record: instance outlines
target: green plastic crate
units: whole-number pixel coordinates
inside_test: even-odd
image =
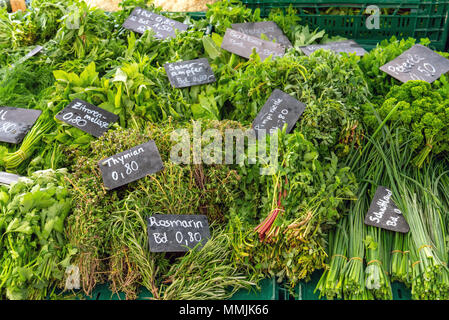
[[[125,300],[127,296],[123,293],[118,293],[118,294],[111,292],[109,288],[109,284],[102,284],[95,287],[90,296],[85,296],[86,300]]]
[[[315,271],[311,276],[311,280],[308,282],[301,282],[294,288],[293,293],[287,288],[285,283],[278,284],[278,292],[279,300],[327,300],[324,298],[320,299],[318,290],[315,294],[314,292],[316,287],[322,274],[322,271]]]
[[[382,0],[363,1],[359,0],[344,1],[340,0],[329,1],[319,0],[298,0],[294,1],[274,0],[242,0],[242,2],[252,9],[260,8],[262,16],[266,17],[271,9],[278,8],[285,9],[292,5],[298,12],[302,24],[306,24],[313,28],[325,29],[328,34],[353,39],[368,50],[376,46],[378,42],[395,36],[399,39],[411,37],[418,39],[423,38],[429,38],[432,42],[431,47],[436,50],[444,51],[448,43],[449,14],[449,0],[394,0],[390,1]],[[387,14],[380,13],[380,29],[368,29],[366,25],[368,14],[363,14],[369,5],[375,5],[381,9],[391,9]],[[354,8],[357,13],[353,15],[320,14],[325,10],[331,8]],[[407,15],[399,14],[405,12],[409,13]]]
[[[315,271],[311,276],[311,280],[308,282],[302,282],[294,288],[294,292],[292,294],[285,286],[285,284],[279,284],[278,288],[278,292],[279,300],[326,300],[325,296],[321,298],[319,296],[319,291],[314,292],[322,274],[322,271]],[[411,290],[401,283],[397,282],[393,282],[392,285],[393,300],[411,300]]]
[[[322,273],[321,271],[317,271],[312,274],[310,282],[302,282],[294,288],[294,292],[292,293],[286,288],[284,283],[277,283],[274,278],[262,280],[260,284],[261,290],[241,290],[228,300],[238,301],[241,300],[326,300],[326,297],[320,298],[319,296],[319,292],[314,292]],[[117,294],[110,291],[109,284],[102,284],[95,287],[90,296],[83,295],[83,299],[90,300],[125,300],[126,298],[125,294],[121,292]],[[411,290],[401,283],[392,282],[393,300],[411,300]],[[137,300],[150,300],[153,296],[147,289],[142,287]],[[66,296],[71,296],[71,293],[66,293]]]
[[[263,279],[260,284],[261,289],[259,290],[254,289],[250,290],[240,290],[232,297],[228,300],[235,300],[233,301],[244,300],[278,300],[278,293],[276,281],[273,279]],[[84,295],[84,299],[89,300],[126,300],[126,296],[123,292],[115,293],[111,292],[108,284],[102,284],[95,287],[90,296]],[[148,300],[152,298],[152,295],[146,288],[142,287],[137,300]]]
[[[411,300],[411,292],[410,288],[408,288],[402,283],[398,282],[394,282],[390,285],[392,285],[393,297],[394,300]]]
[[[187,14],[192,18],[196,20],[203,19],[206,17],[206,12],[202,12],[200,11],[198,12],[188,12]]]
[[[205,11],[191,12],[177,12],[163,11],[159,14],[169,14],[167,15],[176,14],[185,14],[191,17],[192,19],[197,20],[206,18],[206,13]]]

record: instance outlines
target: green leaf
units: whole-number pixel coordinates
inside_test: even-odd
[[[8,225],[7,230],[6,228],[6,233],[12,233],[14,232],[27,234],[29,235],[33,233],[32,227],[30,225],[29,221],[21,221],[17,218],[14,218]]]
[[[18,273],[20,277],[23,282],[27,281],[31,279],[33,275],[33,271],[31,269],[24,267],[21,267],[17,268],[17,273]]]
[[[96,72],[96,67],[94,62],[91,62],[84,70],[81,74],[80,76],[81,86],[84,87],[88,87],[93,85],[95,81],[98,77],[98,72]]]
[[[192,111],[194,119],[208,119],[219,120],[219,112],[214,98],[212,97],[207,97],[200,93],[199,98],[199,102],[201,103],[192,105]]]
[[[117,92],[114,99],[114,103],[115,109],[120,109],[121,105],[122,89],[122,83],[120,83],[117,88]]]
[[[221,51],[220,47],[217,46],[213,39],[209,36],[204,36],[203,39],[203,45],[206,52],[211,59],[215,59],[221,55]]]
[[[214,42],[216,47],[221,48],[221,45],[223,41],[223,36],[222,38],[219,34],[215,33],[212,33],[212,37],[211,35],[213,42]]]
[[[28,293],[27,289],[16,287],[18,286],[14,286],[12,287],[8,287],[6,290],[6,294],[9,300],[26,300],[27,298]]]
[[[115,110],[115,105],[108,102],[103,102],[105,103],[100,104],[98,107],[108,111],[110,112],[114,112]]]
[[[78,145],[86,145],[90,143],[93,139],[90,135],[86,134],[84,134],[73,140],[73,144]]]
[[[53,71],[53,73],[54,76],[57,81],[62,82],[69,84],[70,82],[70,77],[68,73],[64,71],[60,70],[57,70]]]
[[[120,68],[119,67],[116,71],[114,78],[112,81],[115,82],[123,82],[126,86],[126,82],[128,78],[128,75]]]

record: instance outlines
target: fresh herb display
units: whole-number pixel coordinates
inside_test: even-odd
[[[371,90],[374,95],[385,96],[393,85],[400,83],[379,69],[383,65],[399,56],[403,52],[411,48],[416,42],[416,40],[412,38],[399,40],[394,37],[393,38],[384,40],[375,48],[361,59],[360,64],[361,69],[368,75],[366,78]],[[427,40],[419,42],[424,45],[428,44]]]
[[[106,284],[114,294],[124,293],[125,299],[138,299],[144,290],[155,300],[229,299],[239,292],[260,289],[261,280],[271,278],[286,285],[291,295],[317,271],[322,272],[314,293],[321,298],[356,300],[394,300],[394,281],[408,287],[413,299],[449,299],[449,259],[447,243],[449,199],[448,155],[449,91],[448,73],[431,83],[415,80],[402,83],[379,69],[418,43],[432,49],[430,39],[385,39],[363,57],[320,49],[307,56],[299,47],[349,39],[331,36],[302,22],[294,8],[274,9],[262,17],[260,9],[251,10],[237,0],[221,0],[209,5],[203,17],[181,12],[165,12],[148,0],[124,0],[114,12],[106,12],[80,0],[32,0],[26,11],[9,12],[0,7],[0,107],[0,131],[4,134],[16,133],[16,124],[8,120],[5,110],[39,109],[40,117],[32,126],[26,127],[20,144],[0,143],[0,170],[22,176],[16,184],[0,186],[0,299],[53,299],[90,297],[99,285]],[[256,26],[274,26],[290,44],[281,58],[253,49],[247,59],[222,49],[223,36],[235,23],[262,22]],[[184,246],[185,252],[151,252],[149,240],[166,241],[166,234],[153,234],[148,223],[153,215],[176,217],[161,227],[184,227],[177,215],[206,217],[209,230],[201,246]],[[379,186],[391,189],[391,198],[409,225],[409,233],[394,232],[363,223]],[[108,191],[99,164],[105,159],[123,165],[123,172],[114,171],[111,176],[115,181],[137,171],[140,179]],[[175,32],[165,39],[156,37],[157,26],[150,17],[154,13],[187,25],[187,30]],[[154,159],[137,146],[153,141],[158,151],[158,172],[148,175],[132,157],[139,157],[146,164]],[[122,25],[138,6],[148,13],[138,22],[149,28],[133,32]],[[279,124],[267,135],[260,134],[252,145],[252,125],[260,119]],[[216,81],[204,79],[204,70],[193,70],[188,61],[206,58]],[[197,85],[175,89],[170,80],[190,76]],[[361,14],[352,8],[329,7],[319,14]],[[247,29],[248,35],[275,42],[261,30]],[[100,135],[84,129],[87,121],[103,127]],[[114,123],[106,126],[98,107],[110,113]],[[65,109],[74,101],[86,101],[81,113],[76,107]],[[296,100],[300,107],[296,114],[290,106],[277,109]],[[280,91],[285,94],[270,105],[269,98]],[[165,65],[172,64],[175,71],[168,78]],[[291,126],[278,125],[293,114]],[[201,233],[189,234],[199,244]],[[180,232],[175,245],[184,245]],[[228,135],[236,132],[244,134],[243,138]],[[438,52],[444,58],[449,58],[448,52]],[[390,15],[394,8],[382,11]],[[409,14],[398,9],[399,16]]]
[[[214,165],[210,166],[173,164],[169,159],[171,149],[177,142],[170,140],[170,135],[176,128],[188,130],[192,133],[193,128],[191,123],[175,125],[171,120],[162,127],[154,125],[147,126],[144,132],[133,129],[118,129],[107,133],[97,140],[92,142],[90,147],[84,151],[71,146],[69,151],[74,164],[73,169],[75,173],[72,180],[74,199],[78,204],[69,218],[68,236],[72,245],[80,249],[79,254],[75,257],[81,267],[80,273],[84,280],[84,290],[88,295],[97,282],[111,280],[114,289],[126,292],[128,298],[135,297],[140,284],[144,285],[154,296],[164,298],[160,292],[163,278],[169,277],[170,272],[167,268],[174,263],[170,257],[161,253],[149,253],[145,219],[153,214],[205,214],[211,224],[223,225],[227,211],[234,201],[234,193],[240,178],[235,170],[230,170],[226,165]],[[108,193],[102,185],[100,173],[97,164],[99,160],[148,141],[149,137],[156,142],[165,167],[163,171]],[[225,287],[225,281],[236,281],[236,286],[241,279],[242,286],[246,286],[244,278],[224,266],[229,262],[222,260],[223,269],[217,269],[217,277],[222,273],[223,284],[217,285]],[[228,122],[209,121],[202,123],[202,130],[216,128],[221,131],[232,128],[242,128],[238,123]],[[229,240],[218,235],[217,241],[225,241],[229,247]],[[208,255],[207,251],[204,247],[201,251]],[[169,290],[176,290],[171,285]],[[221,250],[218,255],[225,254]]]
[[[367,299],[368,295],[370,294],[365,285],[365,273],[364,269],[365,247],[365,237],[366,231],[363,223],[364,219],[363,213],[363,209],[366,208],[366,204],[360,197],[358,201],[353,203],[348,214],[348,249],[347,262],[344,271],[342,289],[342,293],[346,300],[360,300]],[[364,185],[360,190],[360,194],[366,194],[366,185]]]
[[[413,161],[418,167],[422,167],[430,153],[437,155],[448,151],[449,147],[446,142],[447,138],[448,112],[449,100],[445,99],[437,90],[432,90],[431,85],[423,81],[410,81],[400,86],[393,86],[390,91],[386,96],[382,105],[376,109],[377,115],[368,112],[364,119],[366,124],[372,128],[376,128],[376,117],[379,116],[383,119],[389,117],[387,122],[393,124],[398,123],[410,129],[412,135],[416,138],[412,142],[411,150],[416,150],[417,154]],[[404,137],[400,140],[404,141],[407,137]]]
[[[425,46],[429,46],[430,42],[426,39],[415,39],[411,38],[398,40],[395,36],[390,39],[386,39],[377,45],[378,46],[361,58],[360,67],[366,75],[366,80],[368,84],[376,102],[380,103],[394,85],[398,85],[401,83],[379,69],[379,68],[388,62],[393,60],[404,52],[418,43]],[[449,57],[449,53],[445,52],[439,52],[442,56]]]
[[[64,278],[65,272],[70,263],[71,258],[78,250],[72,247],[65,236],[65,222],[71,211],[71,199],[67,179],[67,170],[59,169],[55,170],[38,171],[8,187],[1,187],[1,201],[0,230],[1,236],[0,245],[2,253],[0,261],[1,268],[0,279],[0,299],[8,298],[12,300],[27,299],[44,299],[54,294],[54,289]]]
[[[317,268],[323,268],[326,255],[324,251],[327,231],[334,226],[343,213],[345,203],[356,199],[354,192],[357,186],[355,179],[349,169],[340,164],[336,155],[325,157],[320,156],[318,149],[299,132],[285,136],[281,136],[279,167],[277,173],[272,176],[260,176],[258,166],[242,167],[240,185],[243,196],[238,198],[236,207],[233,213],[245,219],[256,232],[251,236],[261,239],[259,244],[253,238],[253,247],[249,253],[249,258],[252,263],[258,265],[261,271],[287,278],[293,287],[299,280],[306,278]],[[273,260],[268,259],[279,251],[286,253]],[[253,198],[257,194],[257,200]]]
[[[329,267],[323,273],[317,286],[317,288],[320,292],[320,296],[325,294],[328,299],[342,298],[344,278],[343,278],[345,266],[348,260],[347,256],[348,250],[348,236],[346,232],[347,221],[345,218],[334,231],[332,231],[329,236]]]

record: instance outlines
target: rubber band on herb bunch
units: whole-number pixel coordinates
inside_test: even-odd
[[[350,258],[349,261],[354,260],[355,260],[359,261],[363,263],[363,259],[360,257],[355,256],[355,257]]]
[[[335,254],[330,258],[333,259],[335,257],[340,257],[346,260],[347,262],[348,260],[349,259],[345,256],[340,254]]]
[[[418,250],[419,253],[421,250],[421,249],[426,248],[426,247],[431,249],[433,247],[430,245],[422,245]]]
[[[380,264],[381,266],[382,264],[382,262],[380,260],[374,259],[370,261],[366,264],[369,265],[376,262]]]

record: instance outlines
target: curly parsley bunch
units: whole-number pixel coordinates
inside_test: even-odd
[[[383,104],[376,108],[376,111],[382,120],[387,118],[387,124],[393,124],[406,127],[410,131],[412,148],[419,154],[413,159],[414,164],[420,168],[431,153],[436,154],[449,151],[449,100],[445,99],[439,91],[433,90],[429,83],[422,81],[410,81],[400,86],[394,86],[387,95]],[[371,108],[366,108],[367,113],[365,114],[364,121],[370,128],[374,129],[378,127],[379,123],[376,116]],[[407,132],[407,137],[403,136],[402,141],[409,137]]]

